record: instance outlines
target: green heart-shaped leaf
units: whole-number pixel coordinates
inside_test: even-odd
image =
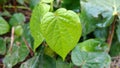
[[[39,29],[41,29],[39,25],[41,22],[41,20],[44,14],[48,12],[50,8],[50,6],[46,4],[42,3],[38,4],[40,5],[37,5],[33,11],[32,16],[30,22],[30,30],[32,35],[34,39],[34,50],[41,44],[44,39],[41,33],[41,30]]]
[[[46,13],[42,19],[41,25],[40,26],[42,30],[42,33],[45,38],[46,41],[50,47],[52,49],[64,59],[65,59],[66,56],[70,51],[71,50],[75,47],[81,35],[82,30],[80,20],[78,15],[72,11],[68,10],[69,11],[65,10],[67,9],[62,8],[58,9],[55,13],[50,12]]]

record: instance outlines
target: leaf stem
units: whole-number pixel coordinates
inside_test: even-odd
[[[110,28],[107,40],[108,46],[108,51],[106,52],[109,52],[111,47],[112,42],[115,30],[115,25],[117,17],[117,15],[115,15],[114,18],[113,22]]]
[[[50,5],[50,11],[53,11],[53,2],[51,2]]]
[[[10,48],[9,48],[8,52],[10,52],[11,53],[13,45],[14,39],[14,27],[12,27],[11,36]]]

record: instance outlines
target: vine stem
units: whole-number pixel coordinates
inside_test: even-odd
[[[21,9],[31,10],[30,9],[30,8],[22,6],[16,6],[16,8]],[[12,6],[7,5],[3,6],[3,8],[15,8],[15,6]]]
[[[117,17],[117,15],[115,15],[114,18],[113,22],[110,28],[109,33],[107,40],[108,46],[108,53],[110,50],[111,46],[114,34],[115,30],[115,25]]]
[[[13,0],[14,9],[15,13],[17,11],[16,6],[16,0]]]
[[[22,38],[23,40],[30,52],[31,56],[34,56],[34,53],[26,39],[23,37]]]
[[[14,27],[12,27],[11,36],[11,38],[10,47],[8,51],[11,53],[13,45],[14,39]]]

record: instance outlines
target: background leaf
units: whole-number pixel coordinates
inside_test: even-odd
[[[116,32],[119,43],[120,41],[120,21],[117,26]]]
[[[9,30],[10,28],[8,23],[1,17],[0,18],[0,35],[2,35],[8,32],[9,32]]]
[[[100,6],[96,4],[94,4],[88,1],[88,2],[81,1],[81,10],[80,17],[83,28],[83,36],[84,36],[90,33],[96,29],[97,28],[103,28],[109,26],[110,26],[114,18],[114,15],[113,17],[111,10],[110,13],[107,9],[103,8]]]
[[[79,43],[77,47],[76,45],[76,47],[72,52],[71,57],[72,55],[71,59],[72,57],[72,61],[75,65],[79,66],[83,66],[80,68],[100,68],[109,67],[110,65],[111,59],[109,55],[103,51],[99,52],[101,51],[98,51],[94,50],[95,46],[99,46],[99,45],[94,43],[96,43],[95,39],[94,42],[87,43],[86,41],[80,44]],[[83,48],[86,46],[88,46],[88,48]],[[92,49],[93,49],[93,51],[89,51]],[[90,45],[85,45],[85,44],[89,44]]]
[[[80,0],[73,0],[75,1],[71,0],[62,0],[62,2],[61,7],[65,8],[69,10],[73,10],[77,12],[79,12],[80,8]]]
[[[55,60],[52,58],[46,55],[44,55],[44,46],[40,46],[38,49],[39,49],[36,55],[35,56],[24,63],[22,64],[20,68],[55,68]]]
[[[21,13],[17,13],[13,14],[13,15],[9,21],[10,25],[12,26],[23,25],[25,21],[25,16]]]
[[[78,44],[80,46],[81,50],[88,52],[103,52],[107,51],[108,47],[109,46],[105,43],[95,39],[90,39],[88,40],[87,40],[83,42]]]
[[[19,46],[15,44],[14,43],[11,54],[9,51],[3,60],[3,62],[6,66],[8,68],[13,68],[11,67],[15,65],[19,62],[22,62],[24,59],[25,61],[25,59],[29,53],[29,51],[25,44],[22,44]]]
[[[6,44],[3,38],[0,37],[0,55],[4,55],[6,52]]]
[[[20,68],[55,68],[55,60],[52,58],[48,56],[44,55],[44,57],[41,61],[40,58],[40,56],[36,56],[30,59],[26,62],[22,64]],[[36,62],[38,63],[35,63]]]
[[[61,59],[57,59],[56,62],[56,68],[73,68],[73,65],[70,63],[65,62]]]
[[[118,40],[116,34],[115,37],[114,36],[113,41],[111,45],[110,53],[111,57],[119,56],[120,54],[120,42]]]

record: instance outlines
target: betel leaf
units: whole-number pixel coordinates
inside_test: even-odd
[[[79,43],[76,47],[72,52],[71,57],[73,63],[78,66],[81,66],[81,68],[102,68],[107,67],[108,68],[110,64],[111,60],[109,55],[105,52],[104,53],[104,48],[100,47],[100,44],[98,44],[98,41],[91,39],[89,40],[88,40],[82,43]],[[105,44],[104,46],[106,46]]]
[[[19,62],[22,62],[27,56],[29,53],[29,51],[25,44],[21,44],[19,47],[18,45],[14,44],[11,52],[7,53],[8,54],[4,57],[3,62],[7,68],[13,68],[11,67],[15,65]]]
[[[1,17],[0,18],[0,35],[2,35],[8,32],[10,28],[7,22]]]
[[[46,13],[42,19],[42,21],[40,27],[41,27],[43,36],[44,36],[47,43],[53,51],[54,51],[58,54],[59,54],[64,60],[66,56],[70,51],[71,50],[75,47],[81,35],[82,29],[80,21],[78,15],[72,11],[68,10],[69,11],[65,10],[67,9],[62,8],[58,9],[55,13],[50,12]]]
[[[41,3],[35,7],[32,13],[32,16],[30,22],[30,30],[32,35],[34,39],[34,50],[41,44],[44,39],[41,33],[41,30],[39,29],[41,29],[39,25],[41,22],[41,20],[44,14],[48,12],[50,10],[50,6],[46,4],[42,3]]]
[[[0,55],[4,55],[6,52],[6,44],[3,38],[0,38]]]
[[[25,20],[25,16],[21,13],[17,13],[13,14],[13,15],[9,21],[9,22],[11,26],[15,26],[24,24]]]

